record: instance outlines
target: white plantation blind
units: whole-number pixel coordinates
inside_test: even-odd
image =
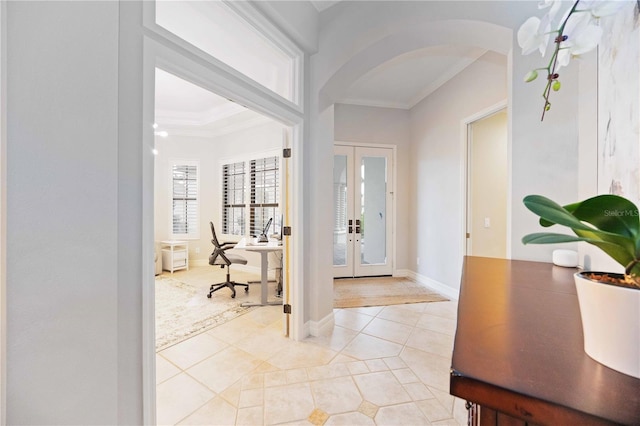
[[[243,235],[245,226],[245,162],[237,162],[223,165],[223,174],[222,178],[223,184],[223,193],[222,234],[237,235]]]
[[[268,232],[270,234],[279,232],[282,220],[279,208],[280,188],[280,157],[276,156],[254,159],[247,161],[239,161],[222,165],[223,198],[222,203],[222,233],[230,235],[243,235],[247,233],[253,236],[260,235],[271,217],[273,220]]]
[[[198,236],[198,166],[195,164],[174,164],[172,167],[172,234],[182,236]]]
[[[279,164],[280,160],[278,156],[251,160],[250,171],[251,186],[250,213],[250,231],[251,235],[260,235],[270,218],[274,219],[267,233],[273,233],[280,215],[279,210]]]

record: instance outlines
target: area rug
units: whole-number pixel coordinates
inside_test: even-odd
[[[444,301],[448,299],[418,283],[407,278],[396,277],[337,279],[334,282],[334,308],[351,308],[356,307],[379,306],[413,303]]]
[[[158,351],[230,320],[246,312],[252,308],[240,306],[242,302],[229,298],[216,298],[208,299],[203,288],[170,277],[158,276],[155,281],[156,350]]]

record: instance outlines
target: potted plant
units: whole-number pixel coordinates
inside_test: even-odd
[[[625,268],[623,273],[614,273],[590,271],[579,272],[574,275],[583,328],[585,352],[595,360],[619,372],[640,378],[640,219],[637,206],[623,197],[608,194],[596,196],[580,202],[562,206],[547,198],[539,195],[531,195],[524,198],[523,202],[528,209],[540,217],[540,224],[546,228],[556,224],[570,228],[575,235],[544,232],[526,235],[521,241],[525,244],[549,244],[573,242],[585,242],[596,246]]]

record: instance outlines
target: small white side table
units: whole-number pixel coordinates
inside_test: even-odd
[[[172,273],[177,270],[185,269],[189,270],[188,247],[188,242],[184,241],[165,240],[160,242],[162,251],[162,265],[163,269],[171,272]]]

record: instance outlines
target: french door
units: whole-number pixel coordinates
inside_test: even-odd
[[[392,180],[393,150],[388,148],[347,146],[336,145],[334,149],[334,166],[333,170],[334,190],[334,220],[333,253],[334,277],[355,277],[385,275],[391,275],[393,271],[392,258],[392,217],[393,189]]]

